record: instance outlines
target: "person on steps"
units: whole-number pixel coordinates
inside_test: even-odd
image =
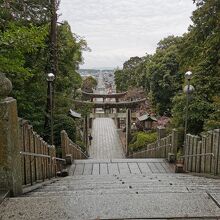
[[[93,138],[91,134],[89,134],[89,145],[91,145],[91,142]]]

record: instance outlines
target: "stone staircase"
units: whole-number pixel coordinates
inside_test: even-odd
[[[173,166],[168,164],[164,159],[119,159],[117,160],[86,160],[76,161],[70,168],[70,176],[56,180],[30,193],[25,194],[21,197],[8,199],[3,202],[0,207],[0,220],[11,219],[94,219],[220,219],[220,179],[212,179],[184,174],[175,174]]]

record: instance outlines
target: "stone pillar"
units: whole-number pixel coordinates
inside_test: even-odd
[[[15,99],[7,97],[11,91],[12,87],[11,82],[3,75],[5,74],[0,73],[0,190],[10,191],[11,195],[14,196],[18,195],[22,193],[22,180],[21,161],[19,141],[19,130],[17,110],[17,103]]]
[[[172,147],[171,145],[172,153],[176,155],[177,155],[177,151],[179,142],[179,135],[177,130],[175,129],[173,129],[172,132]]]
[[[162,139],[162,138],[166,137],[166,131],[165,127],[159,126],[157,128],[157,132],[158,140]]]
[[[130,140],[130,138],[131,134],[130,136],[131,126],[131,111],[132,110],[128,109],[126,111],[126,156],[128,153],[128,147]]]
[[[89,128],[92,129],[93,118],[89,117]]]
[[[86,148],[87,153],[88,151],[88,146],[89,148],[88,141],[88,116],[85,116],[84,121],[84,144]]]
[[[116,118],[117,122],[117,128],[120,129],[120,119],[117,115],[117,120]],[[119,112],[119,108],[116,108],[116,116]],[[120,99],[116,98],[116,103],[120,101],[118,100]]]
[[[62,154],[62,158],[65,158],[66,156],[66,133],[63,129],[61,132],[61,144]]]

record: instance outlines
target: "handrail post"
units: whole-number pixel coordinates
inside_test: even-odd
[[[0,73],[0,152],[0,190],[10,191],[11,195],[14,196],[18,195],[22,193],[22,181],[21,160],[19,152],[20,152],[19,145],[19,131],[17,109],[17,103],[15,99],[7,97],[12,89],[12,85],[10,81],[3,75],[5,74]]]

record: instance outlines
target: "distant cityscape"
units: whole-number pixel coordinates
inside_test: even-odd
[[[89,75],[96,76],[100,74],[100,73],[105,74],[109,74],[112,73],[113,75],[115,70],[113,69],[80,69],[78,70],[81,76],[84,76]]]
[[[82,77],[85,77],[92,76],[97,79],[97,82],[100,75],[101,74],[103,78],[104,83],[106,88],[111,88],[115,93],[115,89],[114,74],[115,70],[111,69],[112,70],[108,69],[101,69],[103,70],[97,69],[79,69],[79,72]]]

